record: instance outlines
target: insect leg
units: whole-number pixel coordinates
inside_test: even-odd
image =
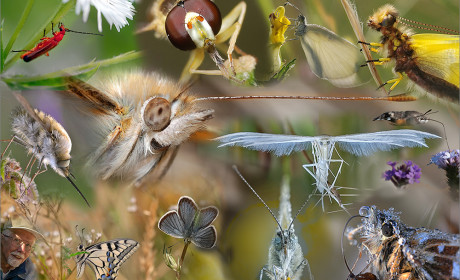
[[[235,70],[234,70],[232,54],[235,47],[236,41],[238,36],[245,16],[246,10],[246,3],[241,1],[238,5],[233,8],[227,16],[223,19],[222,24],[221,31],[216,37],[216,44],[223,42],[230,38],[229,45],[227,52],[227,54],[230,64],[232,70],[235,75]],[[236,18],[238,20],[235,22]]]
[[[318,191],[322,194],[321,197],[322,208],[324,212],[324,207],[323,198],[325,194],[324,193],[325,189],[327,192],[327,188],[324,187],[324,184],[322,184],[320,178],[318,178],[317,174],[313,173],[313,171],[309,169],[311,166],[312,170],[314,168],[318,168],[317,162],[312,164],[305,164],[301,166],[316,180],[316,187]]]
[[[383,44],[379,43],[373,43],[375,42],[367,43],[369,42],[358,41],[358,43],[359,43],[370,46],[376,46],[379,48],[370,48],[370,50],[377,53],[380,52],[380,48],[383,47]]]
[[[268,270],[267,266],[264,266],[260,271],[259,276],[259,280],[262,280],[264,272],[268,275],[270,276],[268,277],[274,277],[274,274],[269,270]]]
[[[192,74],[200,74],[202,73],[197,73],[197,68],[200,66],[204,59],[204,50],[202,49],[198,49],[198,48],[191,51],[189,59],[184,68],[181,74],[179,83],[185,84],[189,83],[192,77],[191,73]],[[218,70],[219,74],[216,75],[220,75],[220,70],[219,72]]]

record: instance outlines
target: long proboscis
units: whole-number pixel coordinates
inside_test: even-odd
[[[233,164],[232,168],[243,181],[251,190],[263,204],[268,210],[272,216],[275,220],[278,225],[280,230],[282,231],[283,230],[280,223],[276,217],[273,212],[268,206],[265,202],[257,193],[253,188],[242,175],[239,171],[235,164],[234,166]]]
[[[92,208],[91,207],[89,203],[83,194],[80,190],[72,180],[69,176],[64,177],[68,180],[77,191],[84,200],[88,206],[88,207]]]
[[[368,96],[349,96],[345,97],[325,96],[281,96],[277,95],[269,96],[230,96],[208,97],[200,97],[195,99],[194,102],[201,101],[213,101],[236,100],[261,99],[277,99],[300,100],[311,100],[344,101],[382,101],[405,102],[414,101],[418,99],[416,97],[404,94],[399,94],[401,95],[389,96],[374,97]]]

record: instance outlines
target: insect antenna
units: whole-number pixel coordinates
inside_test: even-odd
[[[345,231],[350,221],[355,218],[360,217],[365,217],[361,215],[355,215],[351,217],[350,217],[346,223],[343,230],[341,237],[341,250],[344,261],[347,268],[349,272],[348,278],[353,277],[351,278],[355,277],[355,276],[350,268],[346,259],[346,257],[344,253],[343,240],[343,236],[345,235]],[[353,269],[356,264],[356,262],[353,266]]]
[[[439,26],[429,24],[415,21],[401,17],[398,17],[399,20],[401,20],[400,23],[407,26],[419,29],[434,31],[441,33],[452,35],[459,35],[459,32],[455,30]],[[417,26],[417,25],[421,25],[422,26]]]
[[[450,147],[448,142],[446,130],[445,125],[441,122],[440,121],[429,118],[426,118],[426,120],[430,120],[431,121],[436,122],[442,125],[443,129],[446,142],[448,149],[449,151],[450,149]],[[421,116],[425,116],[427,113],[431,111],[431,109],[429,110]],[[437,112],[431,112],[433,113],[429,113],[432,114]]]
[[[98,33],[94,33],[86,32],[76,31],[65,28],[65,31],[68,32],[83,34],[92,35],[103,36],[103,34]]]
[[[308,196],[308,197],[297,212],[295,216],[293,218],[287,229],[287,230],[291,230],[290,229],[298,215],[299,215],[308,203],[310,200],[310,199],[313,195],[313,193]]]
[[[89,203],[83,194],[76,185],[71,179],[69,176],[64,177],[68,180],[81,196],[84,200],[88,206],[89,207],[91,207]]]
[[[273,99],[306,100],[327,100],[336,101],[340,100],[367,101],[371,100],[380,101],[390,101],[401,102],[414,101],[417,99],[412,96],[404,94],[399,95],[378,97],[362,96],[355,97],[351,96],[347,97],[325,96],[229,96],[207,97],[201,97],[194,100],[195,102],[200,101],[206,101],[215,100],[219,101],[228,100],[235,100],[258,99]]]
[[[286,4],[285,2],[284,6],[288,6],[287,5],[291,6],[297,10],[302,16],[303,14],[299,8],[293,4],[288,0],[286,0]]]
[[[243,181],[251,190],[263,204],[268,210],[275,220],[278,225],[280,230],[282,231],[283,230],[280,223],[272,211],[264,201],[257,193],[253,188],[242,175],[239,171],[235,164],[234,166],[233,164],[232,168]]]

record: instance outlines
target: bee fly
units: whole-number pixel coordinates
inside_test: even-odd
[[[48,164],[58,175],[66,178],[78,192],[85,201],[88,206],[90,206],[88,201],[70,177],[73,176],[70,172],[70,153],[72,145],[70,137],[60,123],[49,115],[32,107],[23,96],[17,93],[13,92],[16,98],[23,107],[13,112],[12,129],[14,135],[12,141],[13,141],[23,146],[39,160],[39,171],[43,163],[45,170]]]

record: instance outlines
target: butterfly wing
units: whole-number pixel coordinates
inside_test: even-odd
[[[411,45],[415,52],[415,58],[417,63],[421,70],[447,81],[459,87],[459,81],[460,77],[459,70],[460,66],[459,53],[459,35],[433,34],[415,34],[410,37]]]
[[[294,152],[310,149],[311,143],[316,137],[276,134],[271,134],[248,132],[241,132],[239,133],[235,133],[222,136],[214,139],[222,143],[219,147],[230,146],[239,146],[254,150],[269,152],[271,152],[278,156],[288,155]]]
[[[85,264],[89,265],[96,275],[96,279],[116,279],[118,271],[123,263],[139,248],[139,242],[129,239],[115,239],[105,242],[99,243],[89,246],[84,250],[86,253],[77,256],[77,278],[81,277],[83,273]]]
[[[380,132],[358,134],[346,135],[331,137],[331,140],[337,142],[340,148],[358,156],[367,156],[378,151],[386,151],[397,148],[406,147],[414,147],[421,146],[426,147],[425,138],[442,138],[430,133],[413,130],[403,129],[401,130],[379,131]]]
[[[69,93],[74,96],[82,100],[89,105],[92,106],[95,111],[96,112],[104,114],[110,114],[114,112],[118,114],[123,114],[123,107],[116,101],[110,96],[88,84],[83,81],[73,77],[67,77],[67,88]]]
[[[198,207],[194,200],[190,197],[186,196],[182,196],[179,200],[178,205],[178,213],[184,224],[185,230],[185,231],[190,232],[192,229],[192,227],[195,223],[195,219],[198,215],[199,211]],[[191,237],[189,236],[184,236],[187,237]]]
[[[215,246],[217,239],[217,235],[215,227],[211,225],[205,228],[202,228],[195,232],[194,233],[191,238],[192,243],[201,248],[211,248]]]
[[[460,279],[459,271],[460,263],[460,235],[443,233],[442,231],[418,228],[412,238],[408,238],[408,245],[411,249],[403,251],[407,254],[407,259],[411,260],[417,271],[422,275],[430,275],[432,279]]]
[[[213,206],[209,206],[200,210],[199,215],[194,225],[194,230],[207,227],[208,226],[215,220],[218,215],[218,211],[219,212],[217,208]]]
[[[360,65],[364,63],[364,59],[357,46],[324,27],[319,25],[311,24],[307,24],[305,20],[299,23],[296,31],[296,35],[300,41],[309,65],[315,75],[322,79],[326,79],[336,86],[341,87],[352,87],[360,84],[357,73],[360,68]],[[302,19],[299,17],[299,21]]]
[[[176,238],[183,238],[185,237],[185,233],[186,231],[184,223],[175,210],[172,210],[163,215],[160,219],[158,224],[158,228],[165,233],[172,236]]]
[[[213,206],[209,206],[200,210],[199,214],[194,224],[192,232],[191,241],[197,246],[203,248],[211,248],[215,246],[217,234],[214,226],[209,226],[216,218],[219,212],[217,208]]]

